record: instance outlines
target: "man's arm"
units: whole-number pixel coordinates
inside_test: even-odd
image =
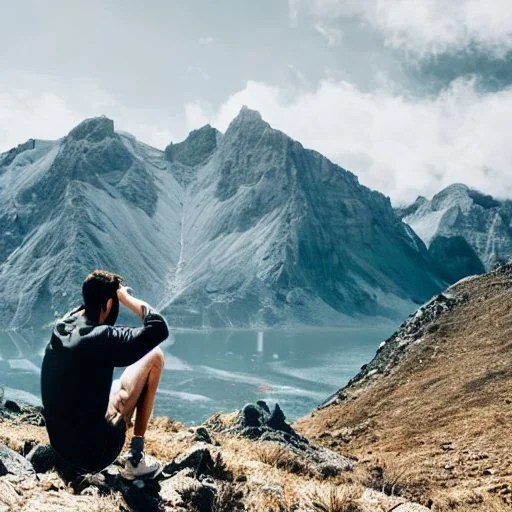
[[[108,328],[108,335],[106,351],[109,362],[115,366],[127,366],[134,363],[167,338],[169,333],[167,325],[164,318],[151,308],[149,304],[141,300],[130,295],[126,287],[123,286],[118,289],[117,294],[120,302],[125,306],[143,319],[143,326],[137,328],[113,326]]]
[[[122,304],[129,309],[142,318],[145,316],[144,307],[148,310],[152,308],[149,305],[149,304],[139,299],[132,296],[129,292],[129,288],[125,286],[120,286],[117,291],[117,295],[120,302]]]

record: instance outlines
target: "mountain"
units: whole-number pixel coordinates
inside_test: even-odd
[[[489,273],[463,280],[419,308],[389,339],[382,343],[373,360],[364,366],[358,374],[311,415],[298,421],[294,426],[299,432],[313,440],[321,439],[324,445],[358,458],[368,467],[380,466],[377,476],[383,481],[392,482],[396,493],[427,505],[433,510],[511,510],[510,465],[512,461],[512,440],[509,434],[511,418],[512,371],[509,364],[510,342],[510,305],[512,298],[512,260]]]
[[[492,268],[497,262],[504,261],[512,255],[512,201],[499,201],[488,195],[483,194],[462,184],[454,184],[437,193],[430,201],[421,196],[411,205],[397,210],[399,217],[411,227],[426,245],[433,260],[437,262],[445,279],[454,282],[467,275],[482,273]]]
[[[409,227],[396,218],[388,198],[359,184],[355,176],[271,127],[255,112],[244,107],[223,135],[209,125],[190,133],[185,141],[169,145],[164,152],[145,145],[128,134],[115,132],[113,122],[105,117],[87,119],[58,141],[32,140],[0,156],[0,224],[3,235],[0,247],[0,325],[20,328],[46,322],[80,300],[80,283],[92,268],[108,268],[122,274],[137,293],[165,311],[172,325],[193,327],[286,325],[293,324],[345,325],[364,320],[377,323],[401,318],[444,285],[431,265],[425,246]]]
[[[21,146],[14,157],[11,152],[0,156],[0,223],[2,234],[0,250],[0,324],[4,327],[29,327],[51,320],[55,314],[62,314],[75,303],[80,303],[80,283],[93,268],[107,268],[115,270],[128,277],[134,288],[153,298],[161,295],[162,270],[176,263],[179,255],[179,238],[170,234],[179,232],[179,204],[180,186],[166,168],[160,152],[137,142],[131,137],[115,133],[112,120],[104,118],[85,120],[65,137],[57,141],[35,141],[30,145]]]

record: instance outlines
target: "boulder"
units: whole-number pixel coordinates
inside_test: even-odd
[[[22,477],[34,476],[35,472],[31,463],[21,455],[5,446],[5,445],[0,444],[0,476],[8,474],[12,474]]]
[[[208,448],[201,446],[195,446],[190,449],[176,458],[165,466],[163,472],[168,475],[172,475],[188,468],[193,469],[196,478],[203,474],[212,474],[214,466],[214,461]]]
[[[26,458],[32,465],[34,469],[37,473],[45,473],[51,470],[55,465],[55,453],[51,445],[37,445],[27,454]]]

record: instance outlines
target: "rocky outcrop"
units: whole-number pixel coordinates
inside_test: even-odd
[[[351,460],[323,447],[311,444],[306,438],[298,434],[285,420],[285,415],[277,403],[272,412],[264,401],[259,401],[255,404],[246,404],[238,414],[232,425],[226,426],[213,420],[209,423],[215,431],[226,432],[255,440],[279,444],[291,450],[298,455],[317,473],[323,477],[336,476],[343,472],[352,470],[355,463]]]
[[[401,362],[406,356],[411,345],[420,341],[427,332],[431,333],[436,331],[437,327],[436,321],[440,316],[450,312],[454,308],[467,300],[467,295],[455,293],[450,289],[434,297],[406,319],[391,337],[382,342],[375,356],[369,363],[362,366],[360,371],[348,382],[346,386],[329,397],[320,407],[325,407],[345,400],[356,395],[375,380],[388,375],[399,366]]]

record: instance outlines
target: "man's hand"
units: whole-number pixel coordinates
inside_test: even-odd
[[[149,309],[149,305],[145,302],[132,296],[130,292],[131,288],[128,287],[123,285],[118,288],[117,293],[118,298],[120,302],[126,307],[131,310],[139,316],[144,318],[145,309]]]
[[[120,302],[124,305],[126,305],[127,296],[131,296],[131,288],[128,287],[124,285],[121,285],[117,290],[117,295]]]

